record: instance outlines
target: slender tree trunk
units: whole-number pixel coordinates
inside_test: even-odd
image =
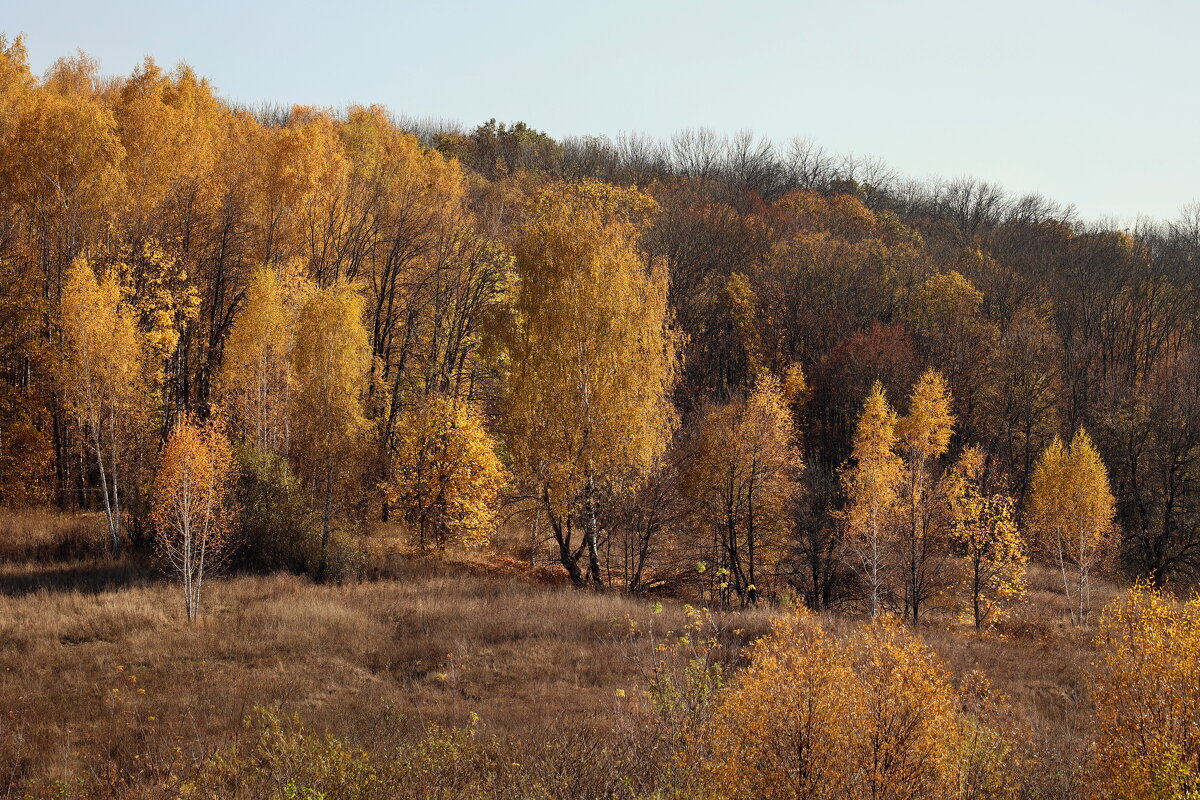
[[[328,552],[331,533],[333,495],[333,467],[331,459],[327,458],[324,505],[323,513],[321,547],[317,577],[318,581],[324,581],[327,575],[328,567]]]
[[[981,571],[982,567],[980,558],[977,554],[973,559],[972,597],[974,618],[976,631],[980,631],[982,626],[982,609],[981,605],[982,583]]]
[[[756,464],[752,464],[750,478],[747,493],[747,519],[746,523],[748,572],[746,592],[746,601],[751,605],[756,604],[758,591],[755,564],[755,514],[754,509]]]
[[[874,507],[871,512],[871,521],[870,552],[868,558],[869,605],[870,617],[873,620],[877,618],[879,609],[879,588],[880,584],[879,553],[879,522],[878,518],[879,510]]]
[[[109,471],[106,467],[104,455],[103,438],[100,421],[94,418],[91,423],[93,441],[96,451],[96,457],[101,483],[101,491],[106,520],[109,531],[111,548],[114,556],[119,556],[121,547],[119,528],[119,510],[115,508],[110,494],[109,481]]]
[[[1067,602],[1068,610],[1071,617],[1072,623],[1078,625],[1075,608],[1070,593],[1070,583],[1067,574],[1062,542],[1060,537],[1057,547],[1057,554]]]
[[[598,551],[598,523],[595,496],[596,492],[593,478],[589,475],[585,481],[583,509],[583,528],[589,563],[588,569],[589,573],[588,577],[594,588],[599,590],[604,588],[601,572]]]
[[[534,569],[536,562],[536,553],[539,542],[540,524],[542,509],[539,507],[535,509],[535,515],[533,523],[531,527],[531,536],[529,556],[529,567]]]
[[[1082,530],[1079,537],[1078,568],[1078,585],[1077,589],[1079,610],[1078,616],[1080,626],[1086,626],[1088,622],[1088,617],[1090,593],[1090,586],[1088,572],[1088,562],[1084,537]]]

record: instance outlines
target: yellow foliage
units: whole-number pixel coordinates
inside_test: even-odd
[[[312,291],[299,311],[296,325],[300,333],[292,350],[292,365],[297,385],[294,412],[295,434],[309,447],[315,446],[323,460],[328,450],[336,450],[360,436],[367,426],[362,400],[370,361],[369,337],[363,323],[363,301],[352,285],[340,283],[327,288]]]
[[[1028,589],[1026,572],[1028,559],[1025,544],[1014,520],[1014,500],[1006,495],[985,493],[982,484],[984,457],[977,447],[971,446],[964,451],[950,476],[947,493],[952,525],[952,539],[962,552],[968,568],[965,587],[971,600],[971,616],[977,629],[1004,616],[1012,603],[1023,597]]]
[[[750,666],[741,672],[723,696],[709,728],[709,763],[703,765],[705,782],[716,797],[807,798],[892,798],[912,800],[950,796],[958,787],[961,732],[954,691],[946,670],[921,642],[896,623],[879,621],[854,632],[845,643],[826,634],[810,611],[802,611],[776,621],[772,633],[755,645]]]
[[[910,310],[910,320],[919,332],[928,327],[930,335],[942,335],[932,329],[938,326],[944,326],[951,321],[968,319],[979,313],[983,306],[984,294],[973,286],[969,280],[956,270],[931,276],[915,291]]]
[[[1028,517],[1030,526],[1039,538],[1039,545],[1056,560],[1062,573],[1064,587],[1072,619],[1077,624],[1086,625],[1090,608],[1090,576],[1092,571],[1112,555],[1115,548],[1115,504],[1106,469],[1088,434],[1081,427],[1067,448],[1056,436],[1039,459],[1032,475]],[[1073,601],[1071,582],[1068,578],[1068,568],[1075,572],[1075,597]]]
[[[793,362],[785,369],[782,381],[782,393],[788,403],[798,406],[803,406],[812,398],[813,390],[802,367],[799,363]]]
[[[882,620],[863,628],[852,640],[850,645],[857,675],[862,687],[864,709],[855,730],[860,740],[856,761],[862,766],[865,789],[859,796],[895,800],[919,800],[947,795],[955,784],[956,768],[954,758],[958,750],[960,733],[955,710],[955,696],[948,671],[919,639],[895,622]]]
[[[1200,793],[1200,597],[1181,604],[1145,585],[1137,585],[1102,611],[1098,643],[1101,653],[1091,672],[1091,694],[1095,709],[1098,734],[1095,750],[1095,777],[1093,797],[1117,800],[1182,800]]]
[[[296,326],[298,333],[291,355],[291,367],[296,387],[291,409],[293,447],[300,473],[322,507],[322,537],[318,576],[324,577],[328,564],[328,547],[333,528],[335,491],[359,475],[360,458],[369,424],[365,415],[364,397],[371,360],[369,336],[363,322],[363,301],[353,285],[336,283],[329,287],[311,291],[299,311]]]
[[[206,81],[197,77],[190,68],[180,67],[172,77],[167,75],[148,57],[141,67],[122,83],[115,99],[114,110],[117,128],[127,155],[123,164],[132,212],[141,224],[152,223],[151,215],[167,200],[194,201],[196,193],[212,180],[220,122],[224,113]]]
[[[896,428],[900,449],[905,458],[905,478],[903,490],[907,519],[901,528],[900,547],[905,567],[905,607],[907,616],[915,623],[919,623],[921,604],[938,590],[932,555],[942,542],[945,532],[941,486],[934,481],[933,462],[946,453],[955,422],[951,409],[950,392],[940,372],[930,369],[924,372],[914,387],[909,402],[909,413],[899,420]]]
[[[234,519],[232,496],[234,472],[234,457],[227,438],[219,428],[212,425],[202,429],[186,418],[171,430],[155,480],[151,514],[156,534],[156,550],[163,564],[179,577],[183,587],[186,613],[189,620],[194,619],[199,612],[205,576],[219,568],[229,553]]]
[[[709,731],[710,759],[702,765],[706,783],[718,797],[778,799],[807,798],[814,800],[844,798],[855,788],[856,750],[863,705],[860,687],[844,646],[827,634],[810,612],[799,610],[776,620],[771,633],[754,647],[751,664],[740,673],[719,702]]]
[[[760,313],[758,300],[746,275],[735,272],[729,276],[723,291],[737,329],[740,342],[745,353],[747,365],[747,375],[754,379],[764,367],[762,342],[756,328]]]
[[[80,258],[70,268],[59,309],[58,320],[63,334],[65,358],[57,377],[69,409],[79,421],[96,459],[101,481],[102,495],[112,546],[116,551],[120,548],[121,486],[129,441],[135,435],[143,400],[142,347],[132,314],[124,302],[116,276],[109,271],[99,281],[90,263]]]
[[[495,450],[495,443],[476,414],[471,414],[467,403],[449,397],[433,396],[406,412],[398,422],[393,475],[385,490],[388,501],[398,503],[409,522],[417,528],[421,547],[431,544],[443,549],[450,541],[470,548],[487,545],[497,521],[498,496],[506,481],[505,472]]]
[[[290,355],[296,339],[295,322],[306,293],[310,288],[304,280],[293,274],[282,279],[272,269],[262,269],[255,273],[246,290],[243,308],[235,319],[224,347],[224,355],[217,381],[217,398],[235,433],[261,451],[285,456],[288,452],[290,407],[294,384],[290,366]]]
[[[110,268],[118,275],[125,300],[136,315],[145,343],[148,356],[161,361],[170,357],[175,351],[184,328],[199,313],[200,297],[195,285],[181,260],[167,252],[157,240],[147,238],[137,247],[128,249],[117,257]]]
[[[588,180],[577,183],[557,183],[541,191],[535,199],[515,248],[518,283],[515,299],[516,327],[509,353],[511,367],[507,418],[513,454],[521,474],[536,485],[565,535],[567,516],[578,513],[593,557],[595,543],[594,501],[600,487],[622,488],[638,482],[664,451],[677,420],[669,394],[678,373],[677,337],[670,326],[666,264],[648,260],[639,247],[640,234],[656,204],[643,193]],[[593,558],[592,579],[599,581],[598,565]]]
[[[949,389],[942,374],[936,370],[930,369],[924,372],[913,389],[909,404],[909,413],[899,420],[896,431],[902,446],[910,455],[911,460],[923,462],[941,457],[947,451],[955,420],[951,407],[951,398]]]
[[[268,130],[260,170],[258,195],[266,234],[264,261],[270,263],[291,258],[306,258],[317,272],[323,269],[327,256],[326,247],[334,244],[330,239],[330,223],[338,224],[337,207],[346,190],[350,172],[349,160],[343,150],[334,121],[329,115],[307,107],[297,106],[293,110],[287,126]]]
[[[721,596],[736,595],[742,602],[753,602],[780,563],[786,558],[794,521],[794,501],[798,491],[797,479],[803,466],[793,429],[793,423],[778,378],[763,372],[750,396],[708,412],[701,424],[700,443],[695,461],[687,476],[687,488],[699,512],[703,526],[711,530],[720,558],[717,575],[727,577]]]
[[[903,462],[895,452],[897,417],[887,400],[882,384],[876,381],[866,400],[853,435],[851,462],[841,469],[841,480],[849,503],[843,514],[848,541],[857,553],[868,585],[870,614],[874,618],[879,612],[884,576],[884,549],[892,542],[904,472]]]
[[[65,266],[77,253],[82,241],[99,241],[126,201],[126,185],[121,167],[125,157],[112,111],[91,92],[90,79],[63,76],[61,88],[50,91],[50,86],[16,97],[1,125],[4,129],[7,189],[30,217],[41,239],[42,256]]]

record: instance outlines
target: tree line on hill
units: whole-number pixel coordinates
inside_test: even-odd
[[[1059,569],[1073,620],[1088,622],[1090,575],[1112,567],[1163,585],[1192,585],[1200,562],[1200,352],[1197,341],[1200,208],[1128,231],[1081,223],[1068,208],[973,181],[907,183],[872,159],[834,158],[801,141],[784,150],[752,136],[686,131],[663,143],[637,136],[556,140],[523,124],[486,123],[470,131],[398,122],[381,107],[237,109],[187,66],[168,73],[149,60],[126,76],[105,79],[84,55],[62,59],[36,79],[20,38],[0,44],[0,504],[103,510],[112,549],[155,546],[198,602],[204,570],[225,559],[334,577],[353,567],[355,532],[364,521],[402,519],[421,548],[486,544],[502,519],[518,516],[577,585],[685,592],[711,603],[742,604],[793,597],[816,609],[850,605],[920,621],[932,606],[952,604],[981,628],[1022,595],[1030,557]]]

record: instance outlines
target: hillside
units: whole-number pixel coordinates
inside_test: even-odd
[[[193,68],[145,61],[127,75],[108,76],[82,51],[33,75],[24,37],[0,38],[0,739],[0,778],[9,797],[531,797],[973,800],[985,798],[1189,798],[1200,789],[1200,622],[1200,536],[1200,212],[1121,227],[1080,220],[1069,205],[970,179],[913,182],[874,159],[833,157],[815,145],[688,129],[660,141],[636,135],[556,139],[524,122],[453,126],[415,124],[379,105],[241,107]]]

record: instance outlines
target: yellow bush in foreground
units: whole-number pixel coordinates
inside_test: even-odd
[[[895,623],[883,621],[864,627],[842,642],[826,633],[811,613],[804,611],[775,623],[774,631],[756,646],[752,662],[729,689],[714,716],[709,732],[711,760],[705,770],[708,786],[717,796],[775,798],[933,798],[951,796],[957,789],[960,730],[955,693],[945,669],[920,641]]]
[[[1146,800],[1173,800],[1200,796],[1200,597],[1182,604],[1140,584],[1104,609],[1098,641],[1102,654],[1092,670],[1092,692],[1097,724],[1095,797]]]

